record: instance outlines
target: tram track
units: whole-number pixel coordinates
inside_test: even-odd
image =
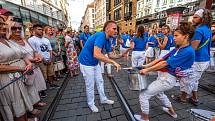
[[[112,77],[108,79],[110,80],[110,81],[114,90],[115,90],[115,94],[116,92],[118,99],[119,97],[120,103],[121,105],[124,110],[125,113],[128,120],[131,121],[136,121],[133,115],[134,114],[128,103],[126,99],[119,88],[114,78]]]
[[[68,76],[69,78],[69,74],[67,74],[63,81],[63,83],[59,90],[58,91],[55,97],[54,98],[54,99],[50,105],[43,118],[42,117],[42,121],[50,121],[54,114],[56,110],[57,106],[58,105],[64,91],[69,81]]]

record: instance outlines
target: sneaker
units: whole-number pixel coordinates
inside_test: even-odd
[[[61,87],[55,84],[51,84],[50,87],[50,89],[59,89]]]
[[[150,120],[145,120],[141,118],[141,115],[135,114],[134,117],[137,121],[148,121]]]
[[[108,99],[100,102],[103,104],[108,104],[111,105],[115,103],[113,102],[115,101],[111,100]]]
[[[90,106],[90,108],[92,111],[93,112],[98,112],[98,108],[94,105],[92,106]]]
[[[177,114],[174,114],[170,113],[169,109],[165,107],[163,107],[162,110],[167,113],[174,118],[177,118]]]

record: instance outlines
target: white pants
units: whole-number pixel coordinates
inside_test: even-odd
[[[142,65],[143,63],[144,65],[145,59],[145,51],[134,51],[133,50],[131,59],[132,61],[132,67],[137,67]]]
[[[155,51],[153,47],[148,47],[145,54],[147,58],[148,57],[150,58],[155,57]]]
[[[176,77],[173,76],[166,72],[160,72],[160,76],[158,76],[158,78],[149,85],[148,88],[140,93],[139,98],[140,103],[142,112],[145,114],[149,114],[149,100],[151,97],[156,95],[161,101],[164,105],[164,106],[168,107],[172,107],[171,103],[168,98],[164,93],[164,91],[166,91],[172,88],[173,88],[176,83]]]
[[[171,51],[169,50],[161,50],[159,57],[160,58],[161,58],[166,55]]]
[[[209,62],[194,62],[194,64],[192,66],[194,73],[193,72],[193,77],[190,81],[190,82],[192,86],[192,91],[197,91],[198,89],[199,80],[201,77],[204,71],[208,68],[209,64]]]
[[[86,88],[87,102],[90,107],[94,105],[95,105],[94,98],[94,86],[96,81],[96,83],[97,89],[99,93],[100,99],[101,101],[106,100],[107,100],[107,97],[105,96],[104,89],[104,81],[101,73],[101,69],[100,65],[94,66],[87,66],[80,64],[80,69],[83,75],[85,82]]]
[[[107,69],[107,73],[110,74],[111,74],[111,64],[108,63],[104,64],[106,63],[101,61],[101,73],[104,73],[105,67],[106,65]],[[108,54],[105,54],[106,57],[108,57]]]
[[[120,44],[120,54],[124,54],[122,53],[127,52],[125,51],[129,48],[123,48]],[[128,54],[129,56],[129,51]]]

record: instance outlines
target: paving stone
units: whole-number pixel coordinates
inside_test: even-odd
[[[117,121],[128,121],[128,120],[125,115],[119,115],[121,116],[117,116]]]
[[[93,113],[92,115],[88,115],[87,117],[87,121],[97,121],[101,120],[101,118],[100,113]]]
[[[76,119],[78,121],[87,121],[87,115],[82,115],[84,116],[77,116]]]
[[[105,111],[101,112],[101,117],[102,119],[106,119],[111,118],[110,112],[108,111]]]
[[[112,117],[114,117],[120,115],[124,113],[122,109],[121,108],[117,108],[115,109],[111,109],[110,112]]]

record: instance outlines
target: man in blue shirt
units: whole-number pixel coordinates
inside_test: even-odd
[[[83,31],[80,35],[80,44],[81,48],[83,48],[85,44],[88,39],[88,37],[89,39],[91,35],[90,35],[89,31],[89,27],[90,26],[86,25],[84,27],[84,33]]]
[[[197,93],[199,80],[204,71],[208,68],[210,59],[210,49],[212,38],[212,32],[210,29],[210,23],[212,19],[211,17],[211,13],[206,9],[199,9],[198,12],[197,10],[193,16],[193,24],[196,26],[195,33],[192,39],[191,40],[191,44],[192,46],[195,50],[195,62],[192,67],[193,67],[194,71],[194,78],[191,79],[191,83],[193,83],[192,88],[192,97],[190,100],[192,104],[197,105],[198,105],[198,98]]]
[[[118,58],[122,56],[120,55],[115,55],[112,53],[111,42],[109,38],[115,36],[117,33],[117,26],[115,22],[113,21],[107,21],[104,25],[103,32],[98,32],[89,38],[81,52],[79,56],[80,68],[84,78],[86,86],[87,99],[88,105],[93,112],[98,112],[98,108],[95,106],[94,97],[94,84],[96,81],[96,85],[99,93],[101,103],[113,104],[115,102],[111,100],[110,100],[105,96],[104,87],[104,81],[102,77],[101,70],[101,68],[99,64],[99,60],[104,62],[109,63],[115,66],[117,71],[120,69],[120,65],[113,60],[108,58]],[[108,57],[105,56],[102,52],[103,48],[108,53]]]

